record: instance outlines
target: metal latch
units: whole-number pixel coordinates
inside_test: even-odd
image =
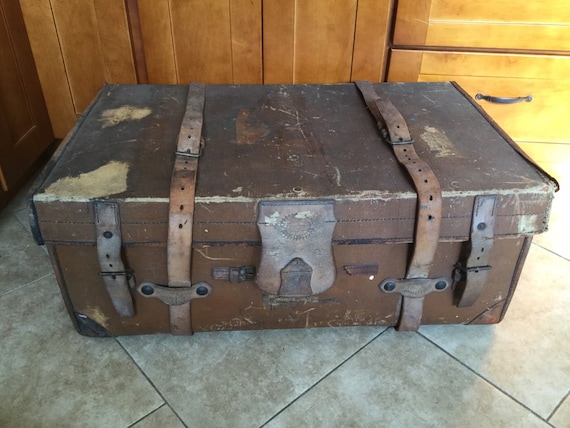
[[[378,285],[382,291],[386,293],[397,293],[408,298],[422,298],[432,292],[441,292],[448,288],[450,281],[444,277],[438,278],[421,278],[399,279],[391,278],[383,281]]]
[[[239,267],[213,267],[211,273],[212,279],[217,280],[223,280],[228,281],[231,283],[239,283],[247,281],[252,281],[255,279],[257,271],[255,266],[243,266]]]
[[[185,304],[192,300],[206,297],[212,292],[212,287],[205,282],[197,283],[187,287],[167,287],[148,282],[140,284],[137,288],[137,291],[143,296],[147,298],[156,298],[160,300],[164,303],[170,306],[177,306]]]

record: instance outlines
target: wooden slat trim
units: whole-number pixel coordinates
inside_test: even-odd
[[[277,2],[273,0],[264,0],[263,3],[263,70],[265,84],[288,83],[293,83],[294,74],[295,38],[295,30],[296,0],[284,0]]]
[[[125,4],[130,38],[137,83],[144,84],[149,83],[146,59],[144,48],[140,16],[138,4],[138,0],[125,0]]]
[[[390,21],[391,11],[393,0],[358,0],[357,7],[351,74],[351,81],[362,80],[366,80],[377,82],[382,80],[384,73],[387,55],[388,29]]]

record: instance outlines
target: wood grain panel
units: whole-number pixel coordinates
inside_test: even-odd
[[[97,23],[94,6],[92,0],[51,0],[52,8],[68,80],[74,103],[75,111],[78,115],[87,107],[100,88],[105,82],[105,66],[100,41],[98,35]]]
[[[541,1],[515,0],[500,0],[491,2],[480,0],[399,0],[395,23],[394,38],[394,45],[401,46],[463,47],[470,48],[539,50],[570,50],[570,2],[559,1],[547,3]]]
[[[171,2],[171,15],[175,57],[175,61],[177,68],[177,80],[181,83],[196,81],[212,84],[233,83],[231,29],[230,31],[230,0],[216,1],[188,0],[183,2],[179,1]]]
[[[425,41],[425,46],[440,46],[459,47],[505,49],[542,50],[570,50],[570,25],[539,25],[488,23],[456,22],[430,22]]]
[[[329,83],[350,81],[355,33],[357,0],[264,0],[263,5],[264,83]],[[369,47],[361,37],[360,44],[362,51],[359,62]],[[370,68],[374,69],[375,64],[371,64]],[[374,8],[373,4],[368,4],[369,7]]]
[[[390,0],[359,0],[357,4],[357,12],[353,55],[352,62],[351,81],[360,80],[381,81],[383,77],[386,59],[386,52],[391,2]]]
[[[146,0],[138,0],[139,12],[141,24],[141,29],[149,83],[160,84],[173,84],[178,83],[174,53],[170,7],[170,3],[166,1]]]
[[[487,0],[432,0],[431,16],[433,20],[494,22],[544,24],[570,24],[570,3],[566,1],[552,1],[548,2],[532,0],[495,0],[491,3]]]
[[[141,84],[145,84],[149,83],[147,69],[146,59],[144,51],[142,30],[141,29],[141,22],[139,10],[138,0],[125,0],[125,5],[128,24],[128,28],[130,35],[131,49],[132,47],[134,65],[136,77],[136,81]]]
[[[62,54],[60,49],[58,37],[49,0],[20,0],[23,15],[26,25],[30,42],[49,116],[54,135],[59,138],[63,138],[72,127],[76,120],[76,116]]]
[[[429,23],[432,0],[398,0],[397,7],[393,39],[394,45],[420,46],[425,44],[426,37]]]
[[[261,0],[230,0],[230,8],[232,55],[233,83],[240,84],[259,84],[263,83],[262,45],[262,4]]]
[[[424,51],[400,50],[391,50],[390,59],[386,80],[390,82],[416,82],[418,79],[421,71],[421,67],[424,54]]]
[[[551,171],[552,164],[559,165],[565,160],[568,167],[570,168],[570,144],[559,144],[535,142],[517,142],[521,147],[531,158],[548,171],[552,173],[556,178],[557,176],[556,171]]]
[[[295,30],[296,0],[263,0],[263,55],[264,83],[268,84],[285,83],[292,83],[294,72],[294,47],[295,39],[294,34]]]
[[[426,74],[459,75],[489,77],[521,78],[545,80],[554,80],[570,76],[570,57],[538,55],[518,55],[474,53],[424,51],[421,73]]]
[[[137,82],[136,75],[133,52],[131,46],[131,41],[129,35],[129,27],[126,12],[125,3],[121,1],[111,0],[94,0],[94,7],[96,19],[97,33],[100,40],[102,56],[105,67],[105,71],[106,81],[112,83],[119,83],[132,84]]]
[[[350,81],[353,46],[356,20],[356,0],[330,0],[326,1],[304,0],[297,0],[295,27],[294,83],[334,83]]]

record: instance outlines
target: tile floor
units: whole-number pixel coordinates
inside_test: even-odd
[[[501,324],[494,326],[423,326],[418,333],[396,333],[392,328],[360,328],[214,333],[202,333],[190,338],[162,335],[97,339],[81,337],[74,331],[66,313],[45,250],[35,245],[29,232],[23,193],[0,216],[0,427],[263,427],[570,427],[570,289],[567,276],[570,271],[570,226],[563,215],[570,210],[570,159],[545,166],[560,178],[563,190],[557,195],[549,233],[536,237],[508,315]]]

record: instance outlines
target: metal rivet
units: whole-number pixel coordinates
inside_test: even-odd
[[[107,239],[109,239],[113,237],[113,233],[109,231],[105,231],[103,234],[103,237]]]
[[[196,289],[196,293],[200,296],[204,296],[208,294],[209,292],[208,288],[204,286],[200,286]]]
[[[393,282],[386,282],[383,287],[385,291],[392,291],[396,288],[396,284]]]
[[[148,285],[145,285],[141,287],[141,290],[142,294],[149,296],[153,294],[154,293],[154,289],[152,286]]]
[[[435,288],[438,290],[442,290],[446,288],[447,286],[447,282],[445,281],[439,281],[435,284]]]
[[[477,225],[477,229],[481,231],[486,229],[487,226],[486,223],[482,222]]]

